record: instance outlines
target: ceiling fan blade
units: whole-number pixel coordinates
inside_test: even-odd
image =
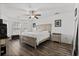
[[[37,18],[39,17],[35,16],[36,19],[39,19]]]
[[[41,16],[41,14],[37,14],[34,16]]]

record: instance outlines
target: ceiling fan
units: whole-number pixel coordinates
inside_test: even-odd
[[[41,13],[35,10],[26,10],[26,11],[22,13],[22,14],[17,16],[17,18],[23,19],[28,18],[26,19],[30,18],[28,19],[35,19],[33,18],[38,19],[39,19],[39,16],[41,16]]]
[[[30,13],[25,15],[28,16],[29,16],[30,19],[33,18],[39,19],[39,16],[41,16],[41,14],[34,10],[29,10],[31,11],[27,11]]]
[[[20,9],[25,12],[23,13],[25,14],[23,14],[17,17],[21,18],[19,17],[23,18],[27,18],[32,19],[32,18],[39,19],[39,16],[41,16],[41,14],[39,10],[37,9],[33,9],[31,4],[28,4],[28,8],[26,10],[24,9]]]

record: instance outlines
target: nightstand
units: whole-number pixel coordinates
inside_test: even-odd
[[[51,40],[57,42],[61,43],[61,33],[52,33],[51,38]]]

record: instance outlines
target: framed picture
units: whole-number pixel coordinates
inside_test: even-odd
[[[55,20],[55,27],[61,27],[61,19],[57,20]]]

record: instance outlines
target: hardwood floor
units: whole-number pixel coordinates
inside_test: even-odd
[[[62,44],[56,43],[58,42],[49,41],[45,41],[45,42],[40,44],[37,49],[35,49],[32,47],[26,44],[22,44],[22,46],[19,42],[19,39],[15,40],[10,40],[8,43],[8,51],[7,51],[9,56],[70,56],[71,54],[72,49],[72,45],[66,44],[60,43]]]

